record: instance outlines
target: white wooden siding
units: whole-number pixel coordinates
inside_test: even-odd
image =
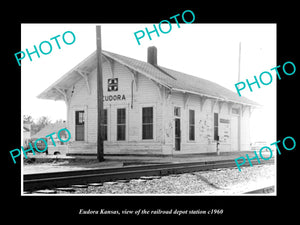
[[[104,96],[125,95],[126,100],[104,101],[104,108],[107,109],[108,121],[108,140],[104,142],[105,149],[105,153],[144,154],[176,154],[199,153],[216,152],[216,141],[214,141],[214,120],[213,112],[219,113],[219,123],[220,151],[231,151],[231,135],[230,131],[231,117],[231,106],[227,103],[220,104],[218,101],[215,105],[213,99],[207,99],[201,108],[200,97],[192,94],[186,94],[179,92],[173,92],[168,97],[167,90],[163,87],[159,87],[155,82],[140,74],[138,74],[137,84],[131,71],[127,68],[119,63],[115,62],[112,65],[113,76],[111,75],[109,62],[103,62],[103,92]],[[88,75],[88,80],[91,91],[89,95],[86,82],[82,79],[67,91],[72,96],[68,104],[68,126],[72,136],[69,148],[69,153],[91,153],[96,154],[97,128],[96,77],[96,69]],[[149,106],[153,107],[154,116],[153,120],[154,124],[153,140],[142,140],[142,107],[147,107]],[[85,139],[84,143],[75,143],[75,110],[84,110],[86,119],[85,122]],[[249,122],[250,110],[246,108],[241,116],[241,145],[241,150],[249,150]],[[117,125],[117,108],[126,108],[126,141],[117,141],[116,133]],[[174,119],[174,106],[181,107],[181,151],[174,151],[175,146],[174,135],[175,120]],[[195,141],[189,141],[189,109],[195,110]],[[118,91],[107,92],[107,82],[108,78],[118,78]],[[227,120],[230,123],[220,123],[220,119]],[[133,80],[133,97],[132,94],[132,84]]]

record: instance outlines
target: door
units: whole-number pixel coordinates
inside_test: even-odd
[[[75,114],[75,140],[78,141],[84,141],[84,111],[76,111]]]
[[[239,116],[233,115],[232,114],[231,121],[231,151],[238,151],[239,149],[239,137],[238,133],[239,129]]]
[[[180,151],[181,141],[181,137],[180,122],[180,118],[175,118],[175,149],[176,151]]]

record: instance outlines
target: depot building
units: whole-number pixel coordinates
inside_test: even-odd
[[[250,150],[250,129],[249,125],[251,113],[258,104],[213,82],[160,66],[157,62],[157,49],[149,46],[147,62],[142,61],[106,51],[102,51],[103,91],[104,113],[103,124],[104,140],[104,154],[144,154],[167,155],[216,152],[217,144],[221,152],[239,151]],[[65,101],[67,106],[67,128],[71,133],[71,139],[68,143],[68,154],[96,154],[97,136],[97,92],[96,88],[97,68],[97,57],[95,51],[40,94],[38,98],[44,99],[61,100]]]

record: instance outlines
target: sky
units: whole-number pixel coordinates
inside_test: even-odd
[[[151,33],[152,41],[146,36],[140,40],[140,46],[136,41],[134,33],[147,27],[150,32],[154,24],[21,24],[21,51],[34,52],[34,44],[37,48],[42,41],[49,41],[52,45],[52,52],[47,55],[40,54],[40,58],[35,54],[31,55],[32,61],[26,56],[21,62],[21,82],[22,88],[21,93],[22,97],[21,102],[22,115],[30,115],[35,119],[42,116],[47,116],[54,122],[59,119],[66,120],[66,104],[62,101],[58,101],[38,99],[37,96],[67,72],[96,50],[96,25],[101,25],[102,49],[115,53],[147,62],[147,47],[156,45],[158,52],[158,65],[199,77],[215,82],[235,92],[235,85],[238,80],[239,44],[241,42],[241,61],[240,80],[245,82],[245,80],[254,81],[254,76],[258,77],[264,71],[270,72],[273,76],[273,82],[268,86],[261,85],[260,90],[254,84],[252,93],[249,89],[241,91],[242,95],[264,106],[262,109],[254,110],[251,117],[251,141],[266,141],[270,143],[276,141],[276,78],[275,71],[269,70],[276,66],[276,24],[186,24],[182,23],[179,28],[173,22],[171,31],[166,34],[160,33],[159,38],[155,33]],[[76,38],[74,44],[66,45],[62,39],[62,35],[67,31],[72,31]],[[49,39],[58,35],[61,49],[58,49],[55,40]],[[72,41],[71,35],[66,35],[66,41]],[[43,44],[43,49],[47,52],[47,44]],[[162,27],[163,31],[169,29]]]

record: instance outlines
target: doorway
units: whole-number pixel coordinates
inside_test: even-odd
[[[231,120],[231,151],[237,151],[241,150],[239,148],[239,116],[235,115],[232,115]]]
[[[84,111],[75,111],[75,140],[78,141],[84,141]]]

